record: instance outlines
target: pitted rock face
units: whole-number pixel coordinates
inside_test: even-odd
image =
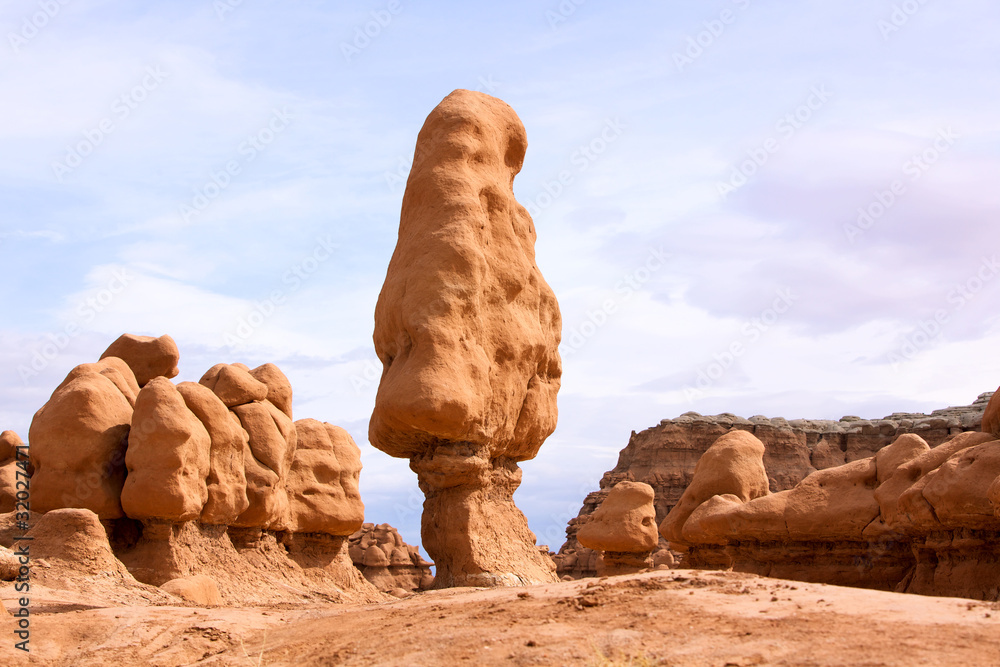
[[[360,451],[350,435],[342,428],[313,419],[295,421],[297,444],[287,483],[291,518],[291,529],[295,532],[349,536],[361,528],[364,520],[364,506],[361,500],[358,484],[361,468]]]
[[[584,546],[594,550],[629,553],[651,553],[658,545],[658,535],[655,521],[654,494],[652,487],[645,483],[624,481],[613,487],[604,501],[578,533],[578,539]]]
[[[139,386],[142,387],[155,377],[172,378],[178,376],[179,351],[173,339],[168,335],[156,337],[123,334],[107,348],[100,358],[114,357],[121,358],[131,369]]]
[[[527,144],[525,129],[512,109],[502,101],[481,93],[456,89],[431,112],[419,133],[413,164],[404,194],[398,239],[376,307],[374,344],[384,368],[368,433],[372,445],[393,456],[408,458],[426,496],[421,539],[438,567],[436,586],[503,585],[555,580],[550,561],[539,554],[523,514],[514,506],[512,494],[521,481],[517,462],[533,458],[557,424],[556,394],[561,380],[560,342],[561,320],[555,296],[534,262],[535,229],[529,214],[514,198],[512,183],[522,164]]]
[[[198,519],[208,498],[207,480],[210,470],[211,437],[202,422],[186,405],[183,397],[170,380],[157,376],[143,387],[136,402],[126,457],[128,475],[122,493],[122,505],[126,514],[132,519],[159,519],[178,522]]]
[[[31,506],[34,511],[46,512],[61,508],[84,508],[95,512],[101,520],[123,517],[120,499],[125,476],[125,454],[133,409],[139,389],[131,369],[118,357],[108,357],[96,363],[76,366],[56,389],[47,403],[34,416],[29,430],[30,458],[33,466]]]
[[[399,237],[376,308],[374,343],[384,368],[370,427],[370,441],[392,456],[409,457],[425,451],[429,440],[463,443],[488,448],[487,458],[502,456],[518,461],[533,458],[556,424],[556,393],[560,384],[561,364],[558,352],[562,324],[556,299],[534,262],[535,228],[526,210],[515,200],[511,183],[521,167],[527,144],[525,129],[513,110],[501,100],[479,93],[457,89],[430,113],[418,137],[414,162],[403,199]]]

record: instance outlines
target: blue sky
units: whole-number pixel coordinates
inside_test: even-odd
[[[31,417],[73,365],[94,360],[121,332],[174,336],[182,352],[180,379],[197,380],[214,362],[277,363],[293,381],[295,414],[347,427],[363,450],[362,490],[369,520],[396,524],[409,542],[419,542],[420,495],[407,464],[374,450],[365,439],[380,370],[371,343],[374,306],[394,244],[403,187],[418,130],[429,111],[454,88],[478,89],[510,102],[526,126],[530,146],[514,191],[536,218],[538,264],[560,300],[564,323],[564,371],[559,428],[525,470],[517,500],[542,542],[558,548],[565,525],[635,431],[690,410],[807,418],[867,417],[967,403],[1000,382],[994,351],[1000,341],[1000,288],[996,223],[1000,207],[999,6],[986,0],[799,2],[748,0],[674,3],[512,2],[505,4],[227,0],[121,3],[104,0],[10,0],[0,5],[0,248],[4,317],[0,325],[0,426],[26,435]]]

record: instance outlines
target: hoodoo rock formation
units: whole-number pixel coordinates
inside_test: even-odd
[[[631,435],[628,444],[620,453],[617,465],[602,477],[599,490],[588,495],[577,517],[569,521],[566,541],[556,558],[560,576],[595,576],[598,554],[582,546],[577,539],[577,532],[584,521],[601,503],[613,486],[623,480],[645,482],[654,489],[657,524],[661,524],[691,484],[698,461],[711,445],[730,430],[747,431],[764,444],[763,463],[771,493],[791,489],[808,475],[816,471],[871,457],[904,434],[916,434],[932,448],[958,433],[1000,428],[1000,401],[995,394],[983,393],[972,405],[935,410],[930,415],[917,413],[895,413],[884,418],[869,420],[847,415],[838,421],[753,417],[746,419],[728,413],[715,416],[704,416],[691,412]],[[983,418],[989,403],[994,421]],[[660,540],[661,554],[666,554],[667,540]],[[992,492],[1000,499],[1000,485]]]
[[[426,497],[422,521],[422,542],[437,566],[436,587],[513,585],[556,580],[551,564],[534,546],[535,538],[512,498],[522,476],[517,463],[534,457],[556,424],[556,395],[561,379],[560,342],[561,320],[555,297],[534,261],[535,228],[527,211],[515,200],[511,183],[521,168],[527,144],[525,129],[514,111],[502,101],[481,93],[456,89],[430,113],[418,135],[414,162],[404,193],[398,239],[376,307],[374,345],[384,368],[368,433],[372,445],[395,457],[408,458]]]
[[[251,369],[241,364],[213,366],[198,383],[172,383],[177,360],[170,337],[150,338],[125,335],[109,348],[130,355],[128,363],[107,353],[98,363],[76,366],[35,417],[30,428],[31,507],[46,514],[31,516],[32,531],[91,546],[67,554],[70,564],[52,569],[59,572],[88,567],[99,551],[103,569],[120,574],[121,582],[151,599],[174,599],[149,586],[166,585],[195,598],[235,604],[319,596],[331,600],[377,600],[381,596],[351,563],[346,541],[364,522],[364,508],[359,493],[360,451],[346,430],[311,419],[291,422],[292,389],[288,380],[273,363]],[[8,513],[0,523],[0,544],[10,547],[19,536]],[[12,431],[0,435],[0,457],[21,443]],[[141,389],[132,367],[144,369]],[[0,502],[12,500],[5,491]],[[41,545],[41,536],[29,534]]]
[[[622,481],[611,489],[604,501],[579,530],[578,535],[581,544],[590,549],[603,552],[597,563],[597,576],[608,576],[635,572],[653,565],[652,555],[658,543],[653,504],[654,494],[652,487],[640,482]]]
[[[430,568],[432,564],[421,558],[418,547],[406,544],[396,529],[387,524],[366,523],[349,538],[349,553],[354,564],[371,583],[384,592],[401,590],[410,592],[431,588],[434,578]]]

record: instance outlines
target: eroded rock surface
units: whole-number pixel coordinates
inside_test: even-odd
[[[909,433],[920,437],[930,448],[959,433],[980,430],[984,422],[983,414],[994,393],[986,392],[970,405],[936,410],[929,415],[918,413],[894,413],[882,419],[865,420],[849,415],[838,421],[753,417],[747,419],[728,413],[708,417],[690,411],[675,419],[664,420],[657,426],[632,434],[627,445],[620,453],[617,465],[602,477],[599,490],[587,496],[577,518],[572,519],[566,529],[567,539],[556,558],[560,576],[595,576],[598,554],[580,545],[575,536],[583,520],[596,509],[613,486],[623,480],[646,482],[654,488],[657,523],[661,523],[691,483],[696,465],[702,455],[718,438],[732,429],[747,431],[760,440],[765,446],[763,461],[771,494],[789,489],[813,472],[873,456],[902,435]],[[1000,411],[1000,398],[993,401]],[[666,549],[666,541],[661,539],[660,547]],[[1000,498],[1000,485],[995,496]]]
[[[913,433],[902,434],[875,455],[812,473],[791,489],[752,500],[724,491],[703,499],[686,517],[676,518],[665,534],[676,548],[687,551],[686,565],[728,568],[778,577],[933,595],[961,596],[989,600],[1000,600],[1000,520],[990,493],[1000,476],[1000,442],[993,433],[968,431],[956,434],[934,447]],[[744,457],[748,465],[757,459],[748,453]],[[668,515],[665,525],[674,517],[680,505]],[[697,471],[691,487],[700,482]]]
[[[419,548],[405,543],[397,530],[388,524],[366,523],[349,538],[349,552],[354,565],[361,571],[365,578],[383,592],[388,592],[399,589],[411,592],[431,588],[434,577],[429,566],[433,565],[420,556]]]
[[[578,535],[581,544],[590,549],[603,552],[597,564],[598,576],[632,573],[644,568],[653,566],[652,554],[658,543],[653,504],[654,494],[652,487],[644,483],[623,481],[613,487],[602,504],[581,528]]]
[[[292,390],[287,378],[273,363],[250,369],[242,364],[219,364],[208,371],[199,383],[169,381],[176,355],[161,354],[164,340],[125,336],[109,349],[132,349],[132,365],[149,371],[141,390],[128,363],[113,355],[75,368],[36,415],[31,427],[32,507],[45,513],[28,512],[34,567],[40,568],[46,587],[70,591],[99,590],[100,598],[153,604],[175,600],[155,586],[163,585],[202,604],[248,604],[321,598],[328,601],[376,601],[384,597],[351,565],[346,538],[362,525],[364,508],[359,496],[360,451],[345,430],[313,420],[302,420],[303,446],[299,452],[297,426],[292,421]],[[0,513],[0,545],[14,547],[24,532],[23,517]],[[0,483],[5,479],[6,458],[21,442],[12,431],[0,434]],[[13,492],[0,484],[3,503]],[[210,576],[217,590],[205,583]]]
[[[514,112],[505,102],[481,93],[456,90],[430,113],[418,136],[414,163],[404,194],[398,239],[376,307],[374,344],[384,368],[368,433],[371,443],[392,456],[409,458],[426,498],[422,526],[422,542],[436,564],[439,587],[463,585],[511,585],[554,580],[551,564],[534,546],[535,539],[512,497],[522,478],[517,463],[534,457],[556,424],[556,395],[562,374],[558,348],[562,324],[556,299],[534,262],[535,228],[526,210],[513,198],[512,182],[521,167],[527,144],[525,129]]]
[[[178,376],[179,351],[175,342],[169,335],[157,337],[123,334],[107,348],[100,358],[115,357],[122,359],[131,369],[140,388],[144,386],[152,379],[158,377],[172,378]]]
[[[304,419],[296,422],[297,444],[287,483],[290,506],[291,531],[298,533],[320,533],[346,537],[359,530],[364,521],[364,508],[358,485],[361,470],[360,451],[351,436],[342,428],[313,419]]]
[[[108,357],[98,362],[77,366],[55,390],[49,400],[34,416],[29,430],[30,458],[34,471],[31,484],[32,508],[41,512],[70,507],[91,509],[103,520],[123,517],[120,499],[125,477],[125,457],[133,409],[139,389],[131,369],[120,358]]]

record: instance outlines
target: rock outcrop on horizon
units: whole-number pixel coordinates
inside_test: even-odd
[[[550,561],[539,553],[525,518],[512,500],[522,476],[518,463],[533,458],[557,423],[556,395],[561,379],[560,342],[561,318],[555,297],[534,261],[535,228],[530,216],[514,197],[511,183],[521,168],[527,144],[526,133],[514,110],[502,101],[481,93],[456,89],[431,112],[418,135],[414,161],[404,193],[398,239],[376,307],[374,345],[384,368],[369,429],[370,443],[392,456],[409,459],[425,497],[421,540],[437,567],[436,587],[516,585],[556,580]]]
[[[702,493],[689,497],[689,490],[713,485],[705,483],[719,468],[710,456],[719,443],[712,446],[699,463],[690,487],[661,524],[661,533],[677,548],[687,551],[688,566],[729,567],[740,571],[798,580],[934,595],[957,596],[988,600],[1000,600],[1000,506],[990,499],[990,490],[1000,477],[1000,441],[992,431],[992,423],[984,419],[985,432],[959,432],[933,448],[917,434],[903,433],[873,456],[814,472],[790,489],[771,494],[766,491],[754,498],[717,485],[715,494]],[[735,466],[753,467],[760,464],[758,451],[742,450],[730,462]]]
[[[590,549],[602,552],[597,564],[597,576],[607,576],[637,572],[653,565],[652,552],[657,548],[658,540],[653,504],[654,494],[652,487],[640,482],[622,481],[613,487],[603,502],[580,529],[577,536],[581,544]]]
[[[434,577],[430,568],[432,564],[421,557],[418,547],[406,544],[396,529],[388,524],[366,523],[349,537],[349,552],[354,565],[362,572],[363,576],[381,591],[388,592],[399,590],[410,592],[429,589],[433,584]]]
[[[381,596],[351,563],[346,540],[363,524],[364,508],[358,489],[360,450],[344,429],[310,419],[291,422],[292,389],[287,377],[272,363],[251,370],[243,364],[218,364],[208,371],[199,383],[170,381],[176,362],[170,337],[150,338],[125,335],[113,344],[133,353],[130,364],[148,369],[141,389],[129,364],[114,355],[74,368],[35,417],[30,428],[31,494],[33,531],[62,516],[62,539],[89,544],[115,561],[108,567],[144,584],[159,586],[167,582],[202,599],[220,599],[229,605],[319,595],[328,600],[375,601]],[[13,544],[20,534],[0,524],[0,540]],[[16,434],[4,431],[2,444],[18,444]],[[275,582],[285,582],[286,592],[274,591]]]
[[[580,525],[600,504],[614,485],[624,480],[645,482],[654,488],[657,525],[661,523],[691,483],[695,468],[701,457],[718,438],[733,429],[751,432],[764,446],[763,462],[771,494],[790,489],[813,472],[870,457],[904,434],[911,433],[919,436],[932,448],[952,436],[969,431],[979,431],[984,424],[1000,423],[1000,414],[995,422],[983,421],[988,402],[996,413],[1000,412],[1000,399],[990,399],[998,394],[988,392],[980,395],[971,405],[934,410],[930,415],[918,413],[894,413],[882,419],[868,420],[853,416],[843,417],[840,421],[772,418],[757,416],[746,419],[727,413],[710,417],[690,412],[675,419],[662,420],[658,426],[632,433],[627,446],[620,452],[617,466],[602,476],[599,491],[588,494],[577,517],[568,521],[566,541],[555,558],[560,577],[595,576],[598,554],[580,545],[576,537]],[[666,559],[667,540],[660,540],[660,554]],[[1000,498],[1000,485],[993,492]]]

